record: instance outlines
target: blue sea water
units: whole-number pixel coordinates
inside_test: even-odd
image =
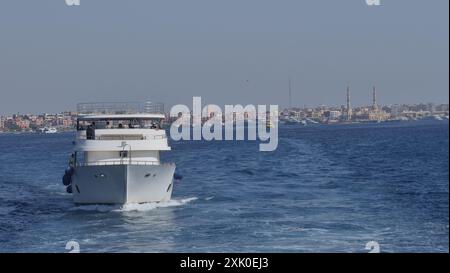
[[[36,134],[0,135],[0,252],[66,252],[66,242],[74,240],[79,243],[81,252],[367,252],[364,245],[371,240],[378,242],[382,252],[449,252],[449,169],[448,122],[417,122],[297,127],[281,126],[279,148],[274,152],[259,152],[257,142],[216,141],[212,142],[185,141],[171,143],[173,150],[163,155],[163,160],[176,163],[184,178],[174,186],[173,200],[164,204],[147,204],[120,206],[75,206],[60,182],[72,147],[73,134],[40,135]]]

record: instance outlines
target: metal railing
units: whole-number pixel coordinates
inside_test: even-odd
[[[87,139],[85,135],[80,135],[80,139],[93,140],[158,140],[165,139],[168,137],[165,135],[153,135],[149,136],[139,135],[101,135],[95,136],[95,139]]]
[[[164,113],[164,103],[158,103],[150,102],[105,102],[83,103],[79,103],[77,106],[77,110],[79,115],[93,114],[126,114],[149,113]]]
[[[128,160],[116,160],[112,161],[105,161],[85,162],[78,162],[76,166],[80,167],[87,166],[106,166],[125,165],[138,165],[143,166],[156,165],[160,165],[162,164],[158,161],[148,161]]]

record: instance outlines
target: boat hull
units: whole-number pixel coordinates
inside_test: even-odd
[[[72,183],[73,199],[76,204],[119,204],[134,203],[161,202],[170,200],[173,188],[173,177],[175,170],[175,164],[151,165],[125,165],[87,166],[81,166],[76,168],[72,177]]]

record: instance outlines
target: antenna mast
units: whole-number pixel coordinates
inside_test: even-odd
[[[291,91],[291,79],[289,76],[289,109],[293,108],[292,107],[291,98],[292,100],[291,94],[292,96]]]

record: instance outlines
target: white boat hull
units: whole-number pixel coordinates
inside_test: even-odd
[[[161,202],[170,200],[173,188],[173,177],[175,170],[175,164],[149,165],[130,165],[125,164],[121,165],[91,166],[80,166],[76,168],[72,177],[72,183],[73,199],[76,204],[119,204],[134,203]]]

